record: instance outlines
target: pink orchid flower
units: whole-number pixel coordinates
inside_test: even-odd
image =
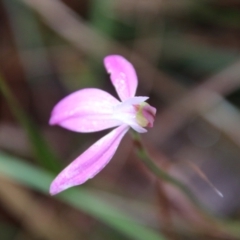
[[[56,124],[67,129],[78,132],[94,132],[110,128],[117,127],[91,146],[71,163],[55,178],[50,187],[50,194],[54,195],[64,190],[73,186],[79,185],[92,178],[104,168],[109,162],[115,153],[123,137],[131,126],[136,131],[140,133],[148,132],[144,127],[152,127],[153,125],[156,109],[145,102],[149,97],[135,97],[135,94],[138,82],[135,70],[131,63],[121,56],[115,55],[109,55],[104,60],[104,64],[106,69],[110,75],[111,80],[121,100],[121,102],[108,93],[102,90],[93,88],[88,88],[77,91],[62,99],[53,109],[49,123],[52,125]]]

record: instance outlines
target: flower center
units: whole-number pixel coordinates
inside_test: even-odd
[[[136,111],[136,120],[138,124],[142,127],[153,127],[153,123],[155,118],[156,110],[155,108],[151,107],[148,103],[144,102],[140,103],[142,104],[133,105]]]

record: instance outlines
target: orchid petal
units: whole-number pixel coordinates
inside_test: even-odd
[[[108,93],[99,89],[91,88],[80,90],[69,95],[59,102],[53,109],[49,123],[52,125],[57,124],[63,127],[73,131],[80,132],[93,132],[121,125],[121,122],[113,118],[113,109],[121,103],[118,100]]]
[[[130,126],[137,132],[141,133],[145,133],[148,131],[146,129],[142,127],[138,124],[134,123],[129,123]]]
[[[123,101],[127,99],[135,96],[136,90],[138,83],[137,76],[134,68],[133,65],[124,58],[122,56],[116,55],[111,55],[104,58],[104,64],[107,71],[110,75],[111,80],[121,100]]]
[[[95,143],[63,170],[55,179],[52,183],[50,187],[50,193],[53,195],[73,186],[79,185],[83,183],[89,179],[94,177],[98,173],[106,166],[113,156],[117,149],[119,145],[121,140],[129,128],[127,125],[121,125],[121,126],[113,130]]]
[[[119,105],[117,106],[121,108],[121,107],[129,105],[133,105],[142,104],[140,103],[147,101],[145,100],[149,99],[149,97],[141,96],[137,96],[135,97],[129,98],[127,99]]]

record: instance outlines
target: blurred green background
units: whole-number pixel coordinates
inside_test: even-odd
[[[149,240],[182,239],[187,240],[210,239],[240,239],[240,62],[240,1],[236,0],[53,0],[1,0],[0,5],[0,240],[119,240],[124,239]],[[153,175],[136,156],[130,135],[126,135],[117,152],[107,167],[93,179],[84,184],[53,197],[48,194],[49,185],[57,173],[88,147],[109,131],[87,134],[74,133],[61,128],[48,126],[48,122],[53,106],[69,93],[85,87],[97,87],[116,95],[103,66],[102,59],[109,54],[120,54],[127,58],[135,67],[139,78],[138,95],[150,96],[149,103],[158,109],[154,127],[141,136],[149,154],[158,167],[178,181],[195,195],[201,206],[195,204],[175,185]],[[217,194],[218,189],[224,197]]]

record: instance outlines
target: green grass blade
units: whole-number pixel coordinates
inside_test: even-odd
[[[13,114],[26,132],[29,138],[30,142],[32,146],[33,152],[39,164],[49,170],[56,172],[58,172],[60,169],[59,161],[55,155],[51,150],[37,127],[30,118],[22,109],[1,76],[0,74],[0,91],[4,97],[11,110]]]
[[[165,238],[159,233],[154,230],[140,224],[135,220],[123,214],[118,210],[101,200],[96,197],[96,194],[92,194],[91,191],[87,190],[82,187],[81,189],[71,189],[58,196],[59,199],[105,223],[106,224],[117,230],[126,236],[130,237],[131,239],[144,240],[164,240]],[[0,174],[2,174],[13,179],[19,183],[39,191],[43,193],[48,194],[48,189],[53,177],[50,173],[30,165],[17,158],[0,152]]]

